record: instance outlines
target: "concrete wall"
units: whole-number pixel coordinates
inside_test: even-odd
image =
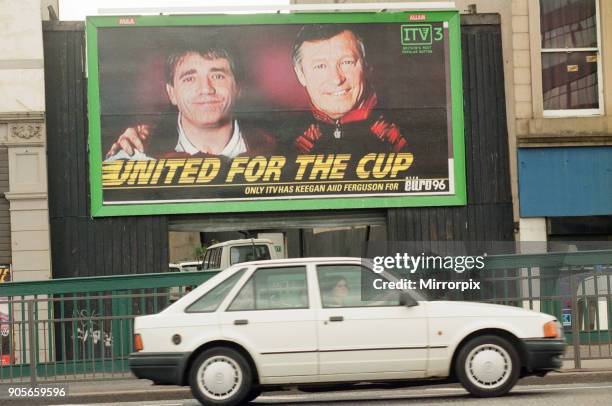
[[[169,262],[173,263],[177,263],[182,261],[195,260],[195,252],[197,248],[201,246],[200,239],[200,232],[187,232],[171,231],[169,234]]]

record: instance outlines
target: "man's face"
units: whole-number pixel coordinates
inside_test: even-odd
[[[223,58],[207,59],[198,54],[191,53],[184,56],[176,66],[172,85],[167,84],[166,87],[171,103],[177,107],[183,119],[195,126],[203,128],[216,127],[227,122],[231,117],[231,113],[238,94],[238,89],[235,78],[228,60]]]
[[[357,106],[363,96],[365,84],[364,62],[358,49],[359,45],[355,36],[351,31],[344,31],[329,39],[312,42],[304,42],[301,47],[301,63],[295,69],[299,81],[306,89],[314,106],[334,119],[338,119]]]

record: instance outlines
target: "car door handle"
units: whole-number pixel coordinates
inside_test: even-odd
[[[234,320],[234,325],[246,325],[248,324],[248,320],[246,319],[237,319],[239,320]]]
[[[330,322],[340,322],[344,320],[343,316],[331,316],[329,319]]]

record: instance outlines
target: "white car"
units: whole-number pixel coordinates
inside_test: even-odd
[[[553,316],[514,307],[467,302],[422,301],[417,292],[392,290],[374,291],[372,281],[379,279],[397,281],[392,275],[375,273],[358,258],[312,258],[263,261],[238,264],[216,275],[158,314],[135,318],[135,352],[129,356],[129,367],[138,378],[150,379],[159,384],[190,385],[194,396],[205,405],[242,405],[255,398],[268,386],[320,387],[329,383],[345,385],[349,383],[391,381],[395,384],[412,379],[450,378],[459,380],[471,394],[482,397],[503,395],[513,387],[519,377],[533,374],[542,375],[551,370],[560,368],[565,345],[560,325]]]

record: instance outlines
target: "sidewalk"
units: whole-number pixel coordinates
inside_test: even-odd
[[[42,404],[62,404],[78,402],[82,404],[104,402],[108,400],[109,396],[120,396],[123,401],[139,401],[145,394],[147,401],[162,400],[188,399],[192,397],[189,387],[153,385],[149,380],[124,379],[122,380],[107,380],[40,384],[56,386],[68,385],[68,398],[21,399],[22,404],[16,398],[8,396],[8,387],[15,387],[29,388],[29,383],[0,384],[0,404],[4,404],[8,399],[14,405],[23,404],[33,405]],[[561,372],[552,372],[544,377],[529,377],[519,380],[517,386],[541,385],[612,382],[612,369],[593,369],[583,370],[565,370]],[[439,387],[445,386],[450,387],[457,386],[458,384],[435,385]],[[425,386],[418,383],[418,387]]]
[[[134,379],[88,381],[74,382],[39,382],[39,386],[67,387],[68,396],[64,397],[28,398],[19,398],[9,396],[8,388],[30,388],[30,382],[17,382],[9,384],[4,383],[0,384],[0,406],[10,401],[12,405],[44,405],[77,403],[82,404],[107,402],[110,397],[120,397],[122,401],[139,401],[146,395],[146,401],[185,399],[193,398],[189,387],[153,385],[151,381],[145,380]]]

